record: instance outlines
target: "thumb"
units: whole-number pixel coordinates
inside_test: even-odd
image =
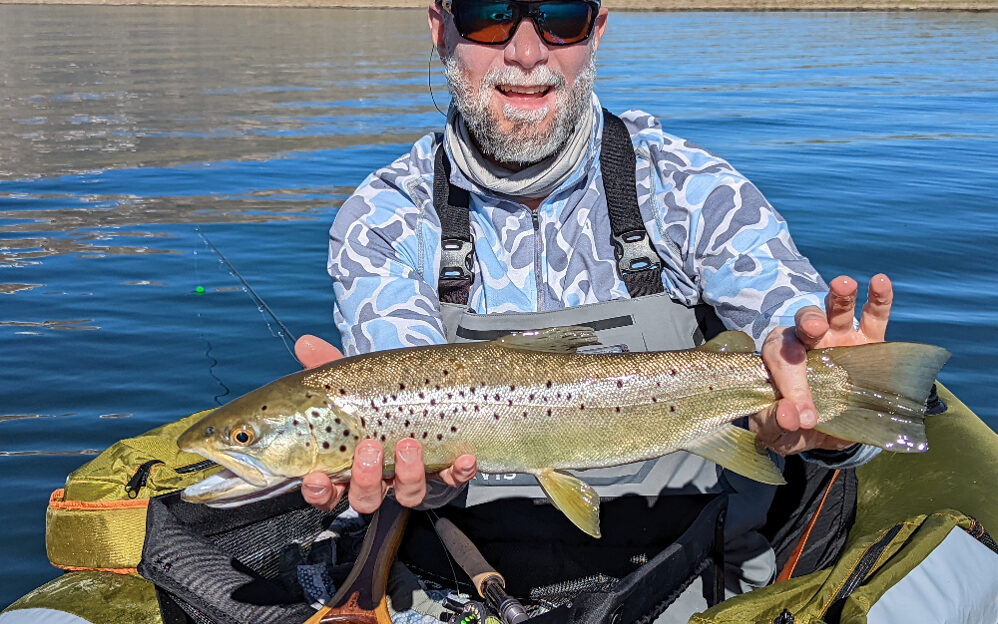
[[[306,334],[298,339],[294,346],[295,356],[305,369],[314,368],[333,361],[343,357],[342,353],[334,346],[322,339],[312,335]]]

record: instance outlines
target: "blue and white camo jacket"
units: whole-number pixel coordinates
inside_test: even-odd
[[[698,146],[664,132],[656,118],[636,110],[622,114],[636,152],[637,195],[644,224],[663,263],[663,285],[672,298],[687,305],[710,304],[728,328],[747,332],[758,344],[777,325],[793,325],[795,311],[808,304],[822,307],[826,284],[792,241],[785,221],[750,182],[725,161]],[[409,153],[370,175],[340,208],[331,227],[328,266],[335,293],[334,317],[347,356],[378,350],[446,342],[436,291],[441,254],[441,226],[432,198],[434,154],[443,139],[441,134],[430,134],[417,141]],[[515,200],[499,196],[470,182],[456,167],[452,169],[451,183],[470,192],[470,219],[475,242],[474,278],[468,306],[478,313],[536,312],[630,297],[617,271],[599,158],[603,125],[598,98],[593,97],[596,121],[585,163],[555,190],[535,212]]]

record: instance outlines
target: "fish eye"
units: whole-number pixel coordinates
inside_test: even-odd
[[[204,433],[209,436],[214,434],[216,429],[212,426],[207,426]]]
[[[230,438],[234,443],[242,446],[246,446],[252,443],[255,438],[255,433],[253,429],[245,425],[242,425],[230,434]]]

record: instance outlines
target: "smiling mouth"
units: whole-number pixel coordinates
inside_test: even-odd
[[[552,90],[552,86],[548,85],[525,86],[521,85],[497,85],[497,89],[505,95],[520,97],[542,97],[546,95]]]

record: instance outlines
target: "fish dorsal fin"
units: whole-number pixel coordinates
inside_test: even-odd
[[[746,430],[727,424],[714,433],[686,446],[686,450],[718,464],[741,475],[767,484],[782,485],[785,481],[780,471],[765,451],[757,451],[755,435]]]
[[[740,331],[726,331],[719,334],[704,344],[695,349],[699,351],[717,353],[754,353],[756,349],[754,341],[746,334]]]
[[[570,474],[552,469],[548,469],[534,474],[545,493],[557,509],[561,511],[579,528],[594,538],[600,538],[599,517],[599,496],[590,485]]]
[[[585,326],[562,326],[536,330],[516,332],[495,340],[495,344],[514,349],[555,353],[573,353],[578,349],[582,347],[600,344],[593,329]]]

